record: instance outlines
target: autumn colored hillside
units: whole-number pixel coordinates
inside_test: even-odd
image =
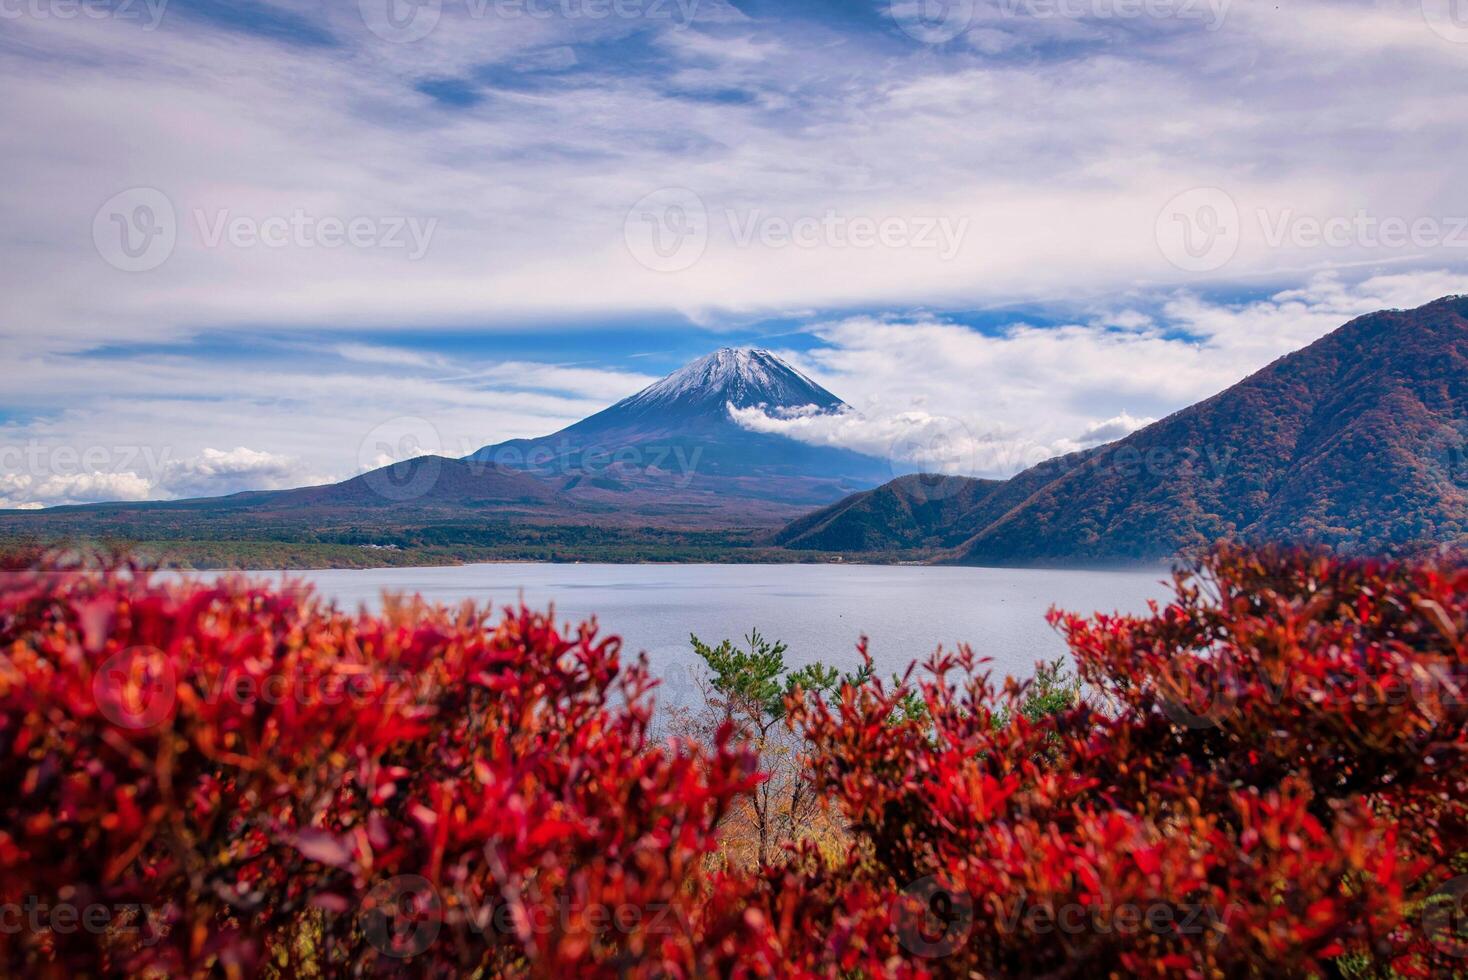
[[[1379,312],[1359,318],[1218,394],[1111,444],[1041,464],[1002,483],[948,478],[906,478],[839,503],[788,525],[778,539],[790,548],[867,552],[924,547],[948,560],[990,565],[1112,563],[1165,560],[1222,539],[1330,547],[1344,554],[1369,555],[1468,540],[1468,298],[1450,296],[1415,310]]]

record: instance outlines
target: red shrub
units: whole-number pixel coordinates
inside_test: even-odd
[[[1223,550],[1197,575],[1178,575],[1176,600],[1144,617],[1051,617],[1065,632],[1093,697],[1034,723],[1018,710],[1023,692],[1013,683],[996,693],[968,650],[929,661],[921,690],[928,717],[915,720],[897,711],[903,690],[847,689],[837,704],[794,705],[815,751],[814,779],[850,819],[855,841],[844,867],[811,870],[800,884],[772,882],[766,902],[776,910],[800,895],[798,915],[814,923],[832,913],[856,923],[861,935],[844,950],[797,942],[789,952],[811,968],[993,976],[1320,975],[1345,955],[1415,973],[1464,965],[1447,908],[1422,902],[1464,870],[1468,847],[1464,818],[1468,572]],[[907,896],[884,914],[884,904],[905,888]],[[1457,901],[1459,880],[1440,897]]]
[[[26,927],[0,931],[0,973],[254,972],[267,956],[293,974],[292,955],[330,972],[499,973],[590,971],[687,974],[695,959],[689,923],[703,859],[730,801],[752,783],[753,759],[721,738],[711,752],[648,744],[648,681],[642,668],[621,669],[617,640],[597,640],[591,627],[563,637],[549,618],[521,609],[494,623],[472,606],[453,612],[412,604],[389,607],[380,617],[342,615],[309,597],[246,584],[164,586],[137,573],[10,575],[0,595],[0,901]]]
[[[850,848],[836,861],[809,844],[756,875],[711,872],[719,822],[755,783],[754,760],[722,733],[708,749],[649,741],[649,680],[588,626],[567,637],[541,614],[391,605],[379,616],[347,616],[309,597],[240,582],[163,586],[136,572],[0,574],[0,974],[328,973],[425,975],[1152,976],[1443,974],[1468,965],[1456,917],[1468,888],[1464,678],[1468,571],[1224,550],[1177,583],[1177,598],[1141,617],[1052,617],[1067,636],[1090,696],[1040,713],[1018,683],[996,688],[969,650],[932,657],[921,684],[847,686],[836,699],[791,698],[790,721],[806,736],[813,783],[846,821]]]

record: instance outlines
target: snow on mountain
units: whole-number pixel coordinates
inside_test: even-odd
[[[740,409],[764,405],[772,409],[792,409],[813,406],[822,410],[835,410],[847,407],[840,399],[766,350],[750,348],[724,348],[692,362],[653,385],[613,406],[607,413],[634,417],[653,412],[686,416],[690,414],[726,414],[729,406]]]
[[[548,478],[562,478],[575,490],[591,479],[600,490],[636,486],[796,502],[830,502],[852,488],[870,487],[892,476],[888,462],[832,446],[811,445],[782,435],[753,431],[736,421],[735,412],[754,409],[780,415],[836,412],[849,408],[842,400],[764,349],[725,348],[693,361],[649,387],[558,432],[536,439],[519,439],[482,448],[469,458],[524,469]]]

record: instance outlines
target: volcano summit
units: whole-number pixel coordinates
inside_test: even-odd
[[[854,489],[872,486],[893,475],[885,462],[844,449],[814,446],[780,436],[750,431],[734,421],[733,410],[759,408],[772,415],[850,410],[845,402],[764,349],[725,348],[699,359],[603,411],[543,438],[514,440],[484,447],[466,459],[559,481],[563,490],[595,488],[611,492],[636,489],[682,490],[793,503],[831,502]]]

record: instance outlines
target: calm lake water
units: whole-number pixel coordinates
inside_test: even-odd
[[[502,605],[523,600],[536,608],[554,604],[557,619],[574,622],[596,615],[603,632],[622,635],[627,652],[645,651],[664,685],[659,704],[680,703],[691,694],[691,671],[696,661],[687,639],[692,631],[708,642],[742,637],[753,628],[788,645],[787,663],[798,665],[817,660],[849,670],[860,663],[855,644],[865,633],[876,665],[886,675],[930,654],[937,648],[967,641],[978,654],[992,658],[996,675],[1030,676],[1035,661],[1063,656],[1066,646],[1043,618],[1052,605],[1079,612],[1144,611],[1147,599],[1164,596],[1163,571],[1061,571],[909,566],[811,565],[630,565],[501,563],[452,567],[292,572],[344,608],[379,605],[383,591],[422,595],[433,602],[456,603],[467,598]]]

